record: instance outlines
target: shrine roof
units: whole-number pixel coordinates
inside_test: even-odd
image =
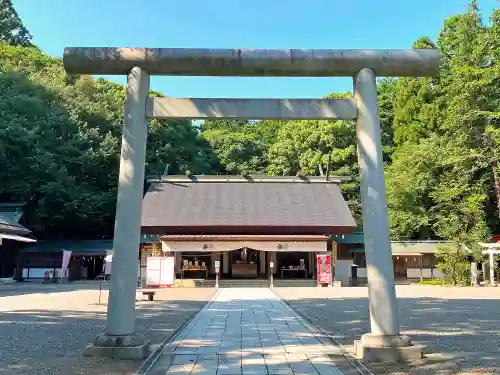
[[[342,195],[339,184],[343,178],[333,177],[327,181],[324,177],[308,178],[304,177],[208,176],[187,177],[183,176],[172,176],[152,182],[143,200],[142,213],[142,234],[258,234],[262,235],[281,234],[317,234],[348,233],[356,230],[356,224]]]

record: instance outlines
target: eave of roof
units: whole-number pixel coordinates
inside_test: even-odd
[[[23,202],[3,202],[5,203],[0,203],[0,209],[17,209],[21,208],[25,206],[25,203]]]
[[[253,235],[268,235],[272,236],[281,235],[287,235],[291,236],[298,235],[325,235],[347,233],[355,229],[355,226],[347,226],[343,225],[335,226],[306,226],[302,225],[294,226],[286,226],[280,225],[276,226],[270,225],[255,226],[251,225],[240,225],[236,226],[226,225],[199,226],[201,225],[181,226],[161,225],[159,226],[142,226],[141,231],[141,235],[151,237],[165,235]]]
[[[352,232],[354,233],[335,235],[337,236],[332,236],[333,240],[340,244],[363,244],[364,242],[364,236],[363,232]]]
[[[190,177],[183,175],[170,175],[166,176],[162,176],[159,178],[151,178],[147,181],[151,183],[167,182],[190,183],[218,183],[222,182],[241,183],[264,183],[268,182],[281,183],[333,183],[337,184],[341,182],[353,180],[351,176],[329,176],[327,179],[326,176],[278,176],[256,175],[249,175],[245,176],[235,175],[194,175]]]
[[[65,250],[72,251],[73,254],[90,255],[100,255],[104,254],[108,251],[112,250],[113,246],[113,240],[42,240],[36,244],[22,249],[21,252],[28,253],[59,253]]]

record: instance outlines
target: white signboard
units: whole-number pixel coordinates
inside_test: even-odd
[[[270,262],[270,268],[274,268],[274,262]]]
[[[160,286],[161,272],[161,258],[159,257],[148,257],[147,259],[146,274],[146,286]]]
[[[146,286],[151,287],[158,287],[173,286],[175,282],[175,257],[147,257],[146,280]]]
[[[175,283],[175,257],[166,257],[163,261],[163,265],[161,275],[161,286],[173,286]]]
[[[112,252],[106,251],[107,254],[104,260],[105,262],[104,271],[106,275],[110,275],[111,273],[111,269],[112,261],[113,257]]]

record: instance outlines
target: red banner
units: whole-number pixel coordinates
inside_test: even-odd
[[[331,254],[317,254],[317,284],[332,284],[332,259]]]

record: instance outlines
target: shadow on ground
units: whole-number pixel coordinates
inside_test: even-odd
[[[44,284],[43,282],[37,280],[37,281],[16,282],[10,283],[0,284],[0,297],[18,296],[23,295],[46,293],[59,293],[83,290],[99,290],[101,287],[104,291],[109,289],[109,282],[105,283],[101,286],[99,281],[92,280],[84,282],[78,282],[50,283]]]
[[[414,343],[426,345],[425,360],[406,365],[370,365],[371,370],[379,374],[485,374],[500,373],[500,319],[498,315],[499,301],[492,299],[470,299],[410,298],[398,298],[398,302],[401,332],[411,336]],[[368,303],[367,298],[305,298],[301,299],[287,299],[289,305],[332,336],[341,344],[349,347],[357,339],[370,330]]]
[[[500,373],[500,319],[498,315],[499,301],[483,295],[483,299],[456,299],[437,298],[435,293],[433,297],[398,298],[399,313],[402,333],[410,335],[415,343],[426,345],[426,359],[409,365],[369,365],[376,374],[489,374]],[[56,309],[32,308],[40,302],[35,297],[45,300],[44,296],[27,295],[22,297],[32,302],[29,308],[16,308],[11,311],[0,312],[0,374],[40,374],[73,375],[78,374],[103,375],[133,374],[140,363],[136,362],[89,358],[82,358],[81,354],[84,347],[103,331],[105,323],[106,307],[89,304],[84,307],[63,307]],[[367,297],[340,297],[333,294],[322,298],[309,298],[313,295],[319,297],[319,291],[314,288],[303,292],[301,297],[288,297],[287,301],[292,307],[328,333],[343,345],[348,346],[370,330]],[[189,294],[196,290],[166,290],[164,300],[138,303],[137,330],[145,335],[153,343],[159,343],[188,318],[200,310],[213,295],[213,291],[203,288],[196,291],[208,294],[198,296],[198,300],[189,300]],[[194,347],[210,351],[213,344],[207,335],[206,342],[196,341]],[[62,303],[67,297],[58,293],[46,298],[54,298],[54,304]],[[1,303],[14,303],[15,299],[6,298]],[[290,338],[284,335],[279,338],[282,344]],[[300,294],[296,289],[288,288],[290,294]],[[261,342],[262,347],[273,347],[274,344]]]
[[[64,375],[87,374],[112,375],[135,374],[140,362],[82,357],[82,351],[85,346],[93,341],[96,335],[103,332],[105,326],[106,312],[103,306],[99,312],[89,307],[88,311],[64,309],[60,311],[31,309],[0,313],[0,374],[51,374]],[[146,302],[138,303],[136,325],[137,331],[153,344],[158,344],[172,333],[177,327],[203,307],[208,300],[200,300],[194,301],[185,301],[181,300]]]

